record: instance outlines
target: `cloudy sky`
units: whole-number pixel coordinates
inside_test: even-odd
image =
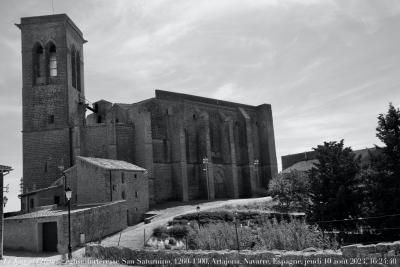
[[[135,102],[154,96],[154,89],[168,90],[255,105],[272,103],[278,163],[283,155],[309,150],[324,141],[345,139],[345,144],[357,149],[379,144],[375,136],[376,118],[378,114],[386,112],[389,102],[400,107],[400,1],[394,0],[325,0],[208,0],[72,0],[68,1],[54,0],[54,13],[67,13],[83,32],[87,40],[84,49],[86,98],[92,101],[104,99],[114,102]],[[14,171],[5,177],[5,184],[10,184],[9,201],[5,211],[19,210],[19,201],[17,197],[22,170],[21,103],[21,74],[20,31],[14,25],[20,17],[52,14],[52,0],[1,0],[0,5],[0,164],[13,166]]]

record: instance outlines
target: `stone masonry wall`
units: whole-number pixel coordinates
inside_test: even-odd
[[[66,165],[69,161],[69,155],[70,149],[68,141],[69,139],[69,129],[55,129],[47,131],[23,132],[23,162],[24,168],[23,172],[24,188],[25,192],[28,191],[48,187],[55,181],[62,176],[62,172],[57,168],[62,160]]]
[[[84,204],[101,203],[112,201],[110,194],[111,194],[110,187],[110,171],[104,169],[92,164],[88,163],[84,160],[78,157],[76,160],[77,166],[77,175],[78,179],[77,184],[78,184],[77,191],[77,204],[80,205]]]
[[[68,215],[65,210],[62,214],[51,216],[47,216],[27,218],[10,217],[4,220],[4,248],[12,250],[21,250],[37,252],[41,252],[43,247],[42,233],[43,229],[42,225],[46,222],[57,222],[57,237],[58,243],[57,248],[60,253],[67,252],[68,240]],[[118,201],[100,206],[79,210],[71,210],[71,244],[73,248],[80,244],[80,234],[84,234],[87,242],[93,241],[126,228],[127,224],[126,209],[126,201]]]
[[[24,18],[18,26],[21,30],[22,62],[22,74],[23,86],[22,91],[23,113],[23,180],[24,192],[47,187],[61,176],[57,166],[62,164],[66,168],[72,166],[74,153],[72,144],[74,140],[72,129],[78,123],[83,123],[84,111],[79,102],[79,97],[84,97],[83,90],[83,78],[81,92],[70,86],[71,80],[70,47],[73,43],[83,55],[83,37],[81,32],[65,14]],[[57,76],[50,76],[48,68],[48,49],[51,42],[56,48]],[[42,46],[43,52],[40,57],[39,72],[41,77],[36,77],[34,68],[36,48]],[[83,76],[83,56],[81,62],[81,71]]]
[[[72,233],[71,242],[72,247],[77,247],[80,243],[80,234],[85,234],[85,242],[97,241],[101,237],[107,236],[127,228],[127,205],[126,201],[117,201],[107,204],[87,209],[77,212],[71,214],[71,223],[72,227],[71,232]],[[68,238],[68,221],[67,214],[64,214],[62,222],[63,236],[64,238],[59,241],[60,245],[59,251],[67,252]]]
[[[143,218],[144,213],[148,211],[149,207],[148,184],[148,180],[146,174],[142,171],[124,171],[116,170],[111,172],[112,178],[112,201],[122,200],[126,200],[127,204],[126,204],[128,212],[127,214],[128,220],[128,225],[132,225],[140,222]]]
[[[102,259],[115,260],[127,264],[133,265],[160,266],[189,266],[193,267],[198,266],[312,266],[335,266],[339,267],[346,266],[399,266],[400,254],[400,241],[384,245],[378,244],[373,246],[381,248],[379,252],[367,253],[354,253],[348,254],[346,248],[343,252],[330,250],[313,252],[297,251],[240,251],[240,254],[236,251],[185,251],[177,250],[173,251],[163,250],[132,250],[127,248],[117,247],[105,247],[90,245],[85,248],[85,256]]]
[[[157,203],[169,199],[207,199],[207,179],[203,170],[202,159],[206,156],[209,160],[208,169],[208,176],[210,192],[210,198],[242,197],[251,196],[257,193],[259,188],[266,188],[268,182],[277,171],[275,148],[272,119],[271,105],[251,106],[205,98],[161,91],[156,90],[156,98],[135,104],[137,109],[149,113],[151,118],[151,130],[153,151],[154,185],[150,189]],[[174,186],[175,191],[172,196],[169,191],[169,186],[162,186],[165,184]],[[254,166],[254,159],[259,159],[259,166]],[[171,171],[164,167],[166,163],[172,166]]]
[[[100,124],[90,125],[86,126],[83,130],[84,133],[82,137],[82,145],[83,149],[82,154],[83,156],[92,157],[104,158],[108,158],[107,135],[107,127],[106,123],[98,123]]]

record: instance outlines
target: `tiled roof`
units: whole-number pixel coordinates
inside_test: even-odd
[[[66,214],[68,214],[68,210],[64,209],[56,209],[48,208],[46,209],[39,210],[32,212],[23,214],[11,217],[5,218],[5,220],[20,219],[32,219],[34,218],[45,217],[60,216]],[[84,209],[79,209],[71,210],[71,213],[78,212],[89,208],[82,208]]]
[[[302,161],[298,162],[291,166],[287,168],[282,171],[283,173],[287,173],[293,170],[302,171],[307,171],[311,169],[314,165],[314,163],[318,163],[319,161],[315,159],[312,160],[304,161]]]
[[[114,104],[117,105],[124,109],[130,109],[132,106],[132,104],[118,103]]]
[[[50,190],[63,186],[63,184],[59,184],[53,185],[54,183],[52,185],[48,187],[35,190],[34,190],[18,195],[21,196],[29,195],[44,191]]]
[[[98,166],[102,168],[113,170],[144,171],[146,171],[146,169],[140,167],[125,161],[108,159],[99,158],[85,157],[80,157],[82,156],[76,158],[79,158],[94,165]]]
[[[293,170],[303,171],[307,171],[314,167],[314,163],[318,163],[319,162],[316,158],[315,160],[316,154],[313,150],[309,152],[305,152],[296,154],[294,155],[298,155],[307,153],[307,155],[312,157],[313,159],[298,161],[298,162],[283,170],[282,171],[282,172],[287,173]],[[370,153],[375,156],[381,154],[379,153],[383,153],[381,151],[375,148],[365,148],[367,149],[354,150],[353,153],[354,153],[356,157],[360,157],[361,163],[363,165],[367,164],[370,162],[371,158]]]
[[[55,208],[53,204],[53,207],[49,206],[43,207],[38,207],[42,209],[35,211],[15,216],[6,218],[3,220],[31,219],[45,217],[53,217],[60,216],[68,214],[68,210],[65,208],[66,209],[59,208],[61,207]],[[91,209],[99,208],[103,206],[114,205],[122,202],[126,202],[126,200],[119,200],[117,201],[110,202],[104,203],[96,203],[92,206],[71,208],[71,214],[80,212]]]

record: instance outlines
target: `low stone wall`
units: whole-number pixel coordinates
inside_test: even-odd
[[[388,257],[400,257],[400,241],[390,243],[382,243],[367,245],[356,244],[342,247],[341,249],[344,257],[371,257],[375,258]],[[400,267],[400,262],[398,262],[398,263]]]
[[[315,252],[294,252],[272,251],[240,251],[240,254],[236,251],[190,251],[174,250],[170,251],[164,250],[135,250],[119,247],[105,247],[93,245],[85,247],[85,256],[99,259],[117,261],[123,264],[139,266],[173,266],[178,265],[183,267],[188,266],[259,266],[268,266],[272,265],[279,266],[329,266],[329,261],[336,266],[344,266],[339,263],[342,257],[341,253],[333,251]]]
[[[156,250],[136,250],[120,247],[106,247],[91,245],[86,247],[85,254],[88,257],[117,261],[124,264],[142,266],[172,266],[176,265],[183,266],[254,266],[316,266],[334,266],[338,267],[355,265],[360,266],[400,266],[400,240],[399,242],[372,245],[368,246],[356,245],[343,247],[342,251],[334,251],[330,250],[309,252],[305,251],[240,251],[240,254],[236,251],[200,251]]]

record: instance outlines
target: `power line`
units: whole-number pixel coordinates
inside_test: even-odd
[[[400,216],[400,214],[391,214],[391,215],[373,216],[374,217],[354,218],[343,219],[329,220],[318,221],[315,223],[323,223],[334,222],[347,221],[351,221],[360,220],[358,221],[364,220],[375,219],[379,218],[394,217]]]

